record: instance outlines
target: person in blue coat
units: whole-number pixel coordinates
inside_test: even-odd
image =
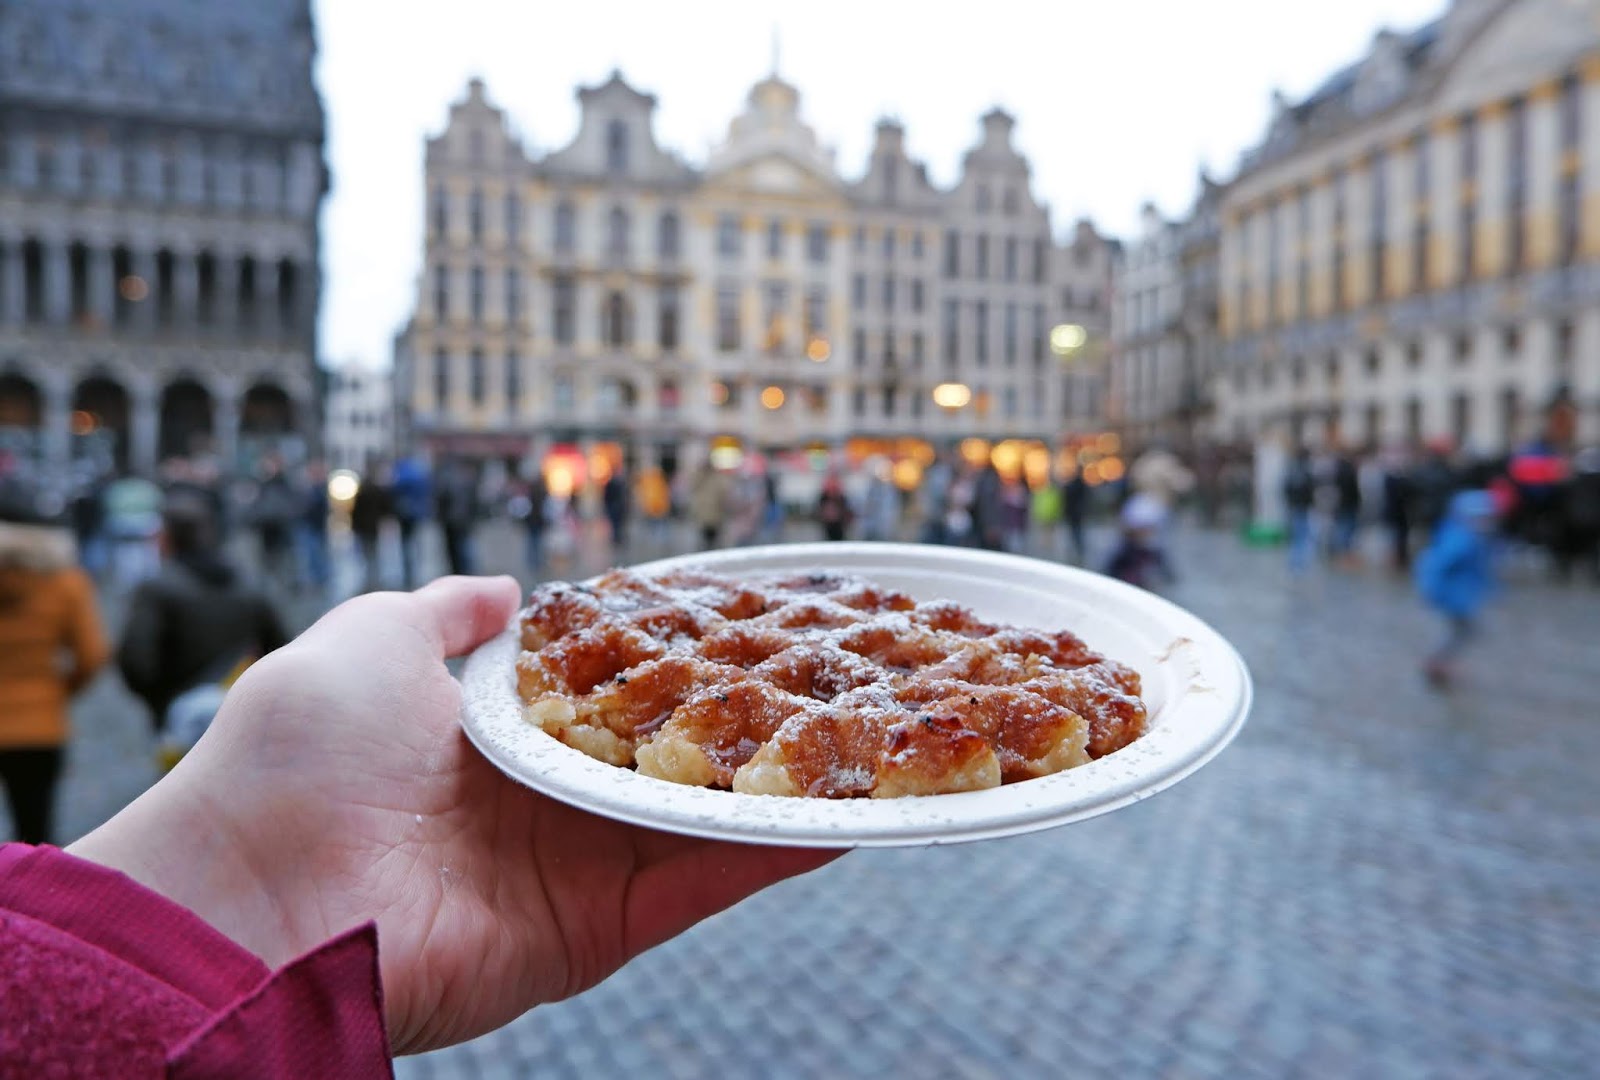
[[[1423,599],[1444,618],[1446,625],[1443,641],[1425,661],[1424,672],[1430,682],[1441,687],[1451,680],[1459,653],[1476,633],[1478,616],[1495,587],[1492,535],[1497,517],[1495,501],[1488,491],[1470,490],[1456,494],[1429,545],[1417,561],[1416,582]]]

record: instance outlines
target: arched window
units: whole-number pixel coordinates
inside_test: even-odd
[[[554,214],[554,244],[556,252],[571,253],[576,247],[576,227],[575,210],[570,202],[563,201],[556,206]]]
[[[618,206],[611,209],[608,220],[608,236],[607,251],[614,258],[624,258],[628,255],[629,245],[630,220],[627,211]]]
[[[671,210],[662,213],[658,221],[658,256],[663,259],[673,259],[678,257],[680,248],[680,234],[679,219],[676,213]]]
[[[626,297],[619,291],[612,291],[607,297],[602,312],[602,324],[601,331],[602,341],[609,347],[618,348],[628,346],[631,341],[630,312]]]

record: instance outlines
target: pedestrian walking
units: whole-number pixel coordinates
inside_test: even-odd
[[[469,575],[476,573],[475,531],[482,515],[477,478],[471,466],[464,462],[457,462],[444,470],[438,494],[438,515],[444,538],[449,573]]]
[[[363,591],[372,591],[380,586],[380,546],[383,524],[392,517],[393,509],[388,466],[380,465],[369,470],[369,475],[360,479],[350,510],[350,526],[360,551]]]
[[[255,496],[251,504],[251,514],[258,539],[262,573],[269,588],[290,586],[293,578],[290,562],[295,525],[301,513],[301,501],[285,473],[282,462],[276,455],[268,455],[263,462]],[[198,505],[198,501],[180,488],[169,493],[187,505]],[[220,542],[220,527],[217,531]]]
[[[1152,589],[1160,579],[1171,580],[1172,574],[1159,538],[1168,512],[1158,497],[1147,493],[1134,493],[1124,504],[1119,514],[1119,540],[1105,569],[1105,574],[1144,589]]]
[[[916,490],[916,512],[921,524],[920,537],[923,543],[941,544],[949,542],[947,519],[950,491],[956,477],[956,467],[950,451],[946,450],[924,471]]]
[[[1409,461],[1405,452],[1397,448],[1386,454],[1381,464],[1381,521],[1389,537],[1389,556],[1392,569],[1401,572],[1409,570],[1411,562],[1412,511],[1415,500]]]
[[[1083,475],[1082,469],[1075,467],[1062,486],[1061,493],[1062,514],[1071,546],[1071,559],[1080,565],[1088,563],[1088,552],[1086,540],[1086,522],[1092,489]]]
[[[1288,546],[1290,570],[1298,573],[1305,571],[1310,565],[1315,545],[1312,515],[1316,494],[1316,486],[1310,450],[1303,446],[1297,448],[1284,476],[1283,485],[1283,498],[1288,520]]]
[[[862,539],[873,541],[889,541],[897,539],[902,507],[901,493],[893,483],[892,466],[886,457],[874,457],[867,462],[868,480],[862,499],[860,518]]]
[[[1443,688],[1455,677],[1455,666],[1464,647],[1477,632],[1479,614],[1495,587],[1491,539],[1497,516],[1493,497],[1485,490],[1462,491],[1452,498],[1445,520],[1417,561],[1417,586],[1424,600],[1443,618],[1445,624],[1442,642],[1425,660],[1423,670],[1430,683]]]
[[[330,505],[327,486],[328,476],[325,464],[319,460],[313,460],[304,467],[302,482],[299,486],[300,510],[295,524],[300,566],[300,579],[305,586],[318,595],[325,597],[330,587],[331,575],[328,532]]]
[[[125,683],[146,705],[160,740],[157,759],[168,769],[192,747],[220,707],[225,691],[250,663],[288,641],[279,617],[264,594],[248,586],[221,553],[215,519],[208,507],[188,498],[171,499],[163,509],[161,539],[165,558],[158,575],[140,584],[132,595],[116,659]]]
[[[646,529],[651,542],[658,547],[665,547],[670,542],[670,520],[673,508],[671,487],[662,469],[652,466],[642,471],[637,482],[637,497],[640,510],[645,519]]]
[[[1030,496],[1028,487],[1017,475],[1003,477],[1000,498],[1001,548],[1009,553],[1020,554],[1025,549],[1030,517],[1029,510]]]
[[[1003,482],[998,470],[991,460],[984,463],[975,477],[971,512],[974,538],[978,546],[990,550],[1002,550],[1004,531],[1002,490]]]
[[[426,464],[417,457],[405,457],[395,463],[390,489],[394,516],[399,528],[403,587],[412,588],[419,584],[419,527],[434,515],[434,498],[432,477]]]
[[[543,573],[546,564],[545,549],[545,538],[548,522],[549,492],[542,471],[535,470],[528,480],[516,504],[511,516],[522,525],[524,533],[524,561],[529,573],[537,577]]]
[[[1331,525],[1328,542],[1328,557],[1334,562],[1348,566],[1357,561],[1356,544],[1359,533],[1362,500],[1358,467],[1352,454],[1348,452],[1340,452],[1331,459],[1327,483]]]
[[[823,482],[816,510],[816,517],[822,528],[825,540],[835,542],[844,540],[853,515],[840,478],[836,472],[829,472]]]
[[[18,839],[29,844],[52,843],[55,797],[69,731],[67,706],[72,697],[86,687],[108,658],[108,649],[96,610],[91,579],[76,565],[70,532],[46,520],[15,490],[0,493],[0,786],[4,787]]]
[[[689,496],[689,513],[699,534],[701,550],[710,550],[717,546],[719,536],[728,507],[728,484],[725,476],[707,462],[697,471],[691,486]]]
[[[621,552],[627,543],[627,528],[632,508],[632,496],[631,487],[625,468],[619,464],[608,476],[602,488],[602,507],[609,526],[611,543],[614,552]]]

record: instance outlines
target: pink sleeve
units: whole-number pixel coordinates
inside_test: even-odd
[[[117,872],[49,847],[0,846],[0,1017],[0,1075],[103,1075],[190,1078],[247,1075],[269,1079],[311,1076],[392,1077],[377,964],[376,926],[369,922],[324,944],[276,972],[192,913]]]

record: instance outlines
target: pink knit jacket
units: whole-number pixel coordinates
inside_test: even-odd
[[[192,913],[117,872],[49,847],[0,845],[0,1077],[165,1077],[355,1078],[392,1077],[377,962],[377,929],[371,922],[340,935],[275,972]]]

